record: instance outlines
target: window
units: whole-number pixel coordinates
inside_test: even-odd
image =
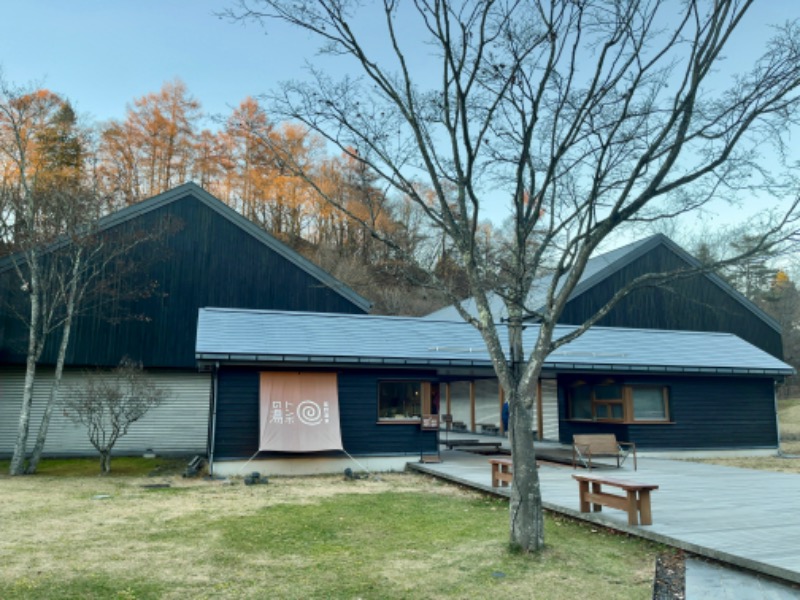
[[[594,416],[596,420],[623,420],[624,416],[624,411],[623,390],[622,386],[614,384],[605,384],[594,387],[593,407],[594,411]]]
[[[576,420],[620,422],[668,422],[668,388],[661,386],[627,385],[611,380],[596,382],[578,380],[568,385],[568,394],[570,418]]]
[[[438,383],[433,383],[417,381],[385,381],[379,383],[378,417],[380,421],[405,421],[412,420],[417,421],[421,420],[423,414],[438,414]]]
[[[589,420],[593,419],[592,400],[592,391],[591,386],[583,384],[579,384],[574,386],[571,390],[570,398],[571,402],[571,418],[576,419]]]
[[[667,415],[666,388],[660,387],[646,387],[634,386],[629,389],[631,389],[633,413],[634,420],[639,421],[667,421]]]

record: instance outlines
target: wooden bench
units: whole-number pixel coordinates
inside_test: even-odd
[[[600,457],[615,457],[619,469],[629,454],[633,454],[634,470],[637,470],[637,464],[635,442],[619,442],[614,434],[573,434],[572,457],[573,467],[576,468],[579,461],[586,467],[592,469],[592,459]]]
[[[491,475],[492,487],[499,487],[497,486],[508,487],[511,483],[513,478],[512,465],[512,459],[504,458],[493,458],[488,460],[491,465]]]
[[[628,525],[652,525],[652,519],[650,496],[650,491],[658,489],[658,485],[591,476],[574,474],[573,478],[579,482],[579,503],[581,512],[600,512],[603,505],[628,512]],[[620,488],[625,491],[625,496],[609,493],[603,490],[602,485]]]
[[[495,435],[499,434],[499,428],[497,425],[491,424],[480,424],[483,433],[491,434],[495,434]]]
[[[467,450],[471,449],[492,449],[495,451],[499,451],[502,444],[501,442],[481,442],[476,439],[464,439],[462,440],[451,440],[443,442],[447,447],[449,449],[459,448]]]
[[[478,444],[480,440],[476,439],[455,439],[451,440],[439,441],[446,445],[450,449],[456,446],[464,446]]]

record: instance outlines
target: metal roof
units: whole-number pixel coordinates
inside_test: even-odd
[[[442,367],[491,367],[488,353],[478,331],[464,322],[418,318],[215,308],[200,308],[195,356],[199,362],[226,361],[245,363],[290,363],[396,365]],[[716,333],[595,327],[551,354],[544,365],[547,370],[581,370],[765,375],[780,376],[793,374],[792,367],[732,334]],[[540,326],[534,324],[526,326],[526,347],[531,347]],[[575,327],[558,326],[556,337],[563,336]]]

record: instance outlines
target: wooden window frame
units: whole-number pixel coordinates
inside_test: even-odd
[[[627,399],[626,401],[629,406],[629,411],[627,414],[631,417],[627,422],[638,424],[661,424],[670,423],[670,407],[669,402],[670,396],[668,386],[664,385],[650,384],[629,384],[624,386]],[[637,419],[635,414],[633,396],[634,389],[651,389],[660,390],[664,408],[664,419]]]
[[[591,390],[592,420],[599,422],[623,422],[626,420],[627,410],[625,395],[625,386],[615,381],[609,383],[593,384]],[[619,397],[598,399],[596,392],[598,388],[604,388],[619,387]],[[613,415],[613,407],[621,407],[622,419],[611,416],[602,417],[598,416],[600,407],[605,407],[606,415]]]
[[[625,383],[618,381],[611,382],[584,382],[580,385],[590,386],[589,400],[591,407],[592,418],[578,418],[573,416],[573,391],[577,386],[576,382],[567,386],[567,396],[569,417],[570,421],[622,424],[671,424],[670,415],[669,390],[668,386],[661,384],[631,383]],[[664,408],[664,419],[636,419],[633,399],[634,389],[657,389],[661,391]],[[613,385],[620,386],[620,398],[597,398],[595,389]],[[606,407],[606,415],[612,415],[614,406],[622,406],[622,418],[615,418],[611,416],[598,416],[598,407]]]

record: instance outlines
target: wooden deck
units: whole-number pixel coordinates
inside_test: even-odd
[[[578,487],[571,467],[544,464],[538,469],[545,508],[577,518],[597,523],[750,570],[800,584],[800,511],[796,508],[800,495],[800,475],[749,470],[640,456],[638,471],[633,471],[632,464],[613,470],[613,475],[659,485],[652,497],[653,525],[645,527],[628,526],[626,512],[580,513]],[[491,488],[491,468],[486,457],[445,450],[442,454],[442,463],[434,465],[408,464],[413,468],[494,494],[509,496],[509,488]]]

